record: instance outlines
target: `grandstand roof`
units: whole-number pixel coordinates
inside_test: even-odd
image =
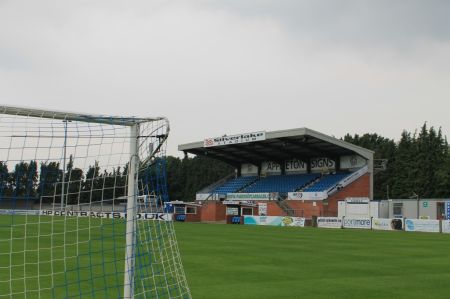
[[[309,158],[323,157],[334,158],[345,155],[358,155],[368,160],[372,160],[374,152],[310,129],[306,128],[294,129],[268,132],[264,132],[265,136],[264,140],[232,144],[210,146],[206,147],[204,141],[202,141],[179,145],[178,149],[186,153],[210,157],[234,165],[245,163],[257,164],[266,161],[280,162],[290,159],[294,159],[305,160]]]

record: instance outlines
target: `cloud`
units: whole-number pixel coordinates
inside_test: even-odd
[[[402,129],[414,129],[426,120],[449,131],[450,123],[446,113],[449,109],[450,75],[448,20],[443,17],[449,5],[442,1],[231,1],[124,1],[6,1],[0,2],[0,98],[2,103],[106,114],[150,116],[167,115],[173,124],[169,152],[177,155],[176,145],[212,136],[251,131],[282,129],[305,126],[337,136],[347,133],[377,132],[393,138],[398,136]]]
[[[274,19],[283,24],[291,33],[296,34],[301,38],[315,40],[320,39],[335,43],[346,43],[370,46],[381,44],[393,46],[403,46],[410,45],[418,40],[427,40],[450,41],[450,21],[448,17],[448,11],[450,11],[450,2],[443,0],[433,0],[429,1],[413,0],[394,1],[384,0],[371,1],[367,0],[345,0],[341,1],[319,0],[312,1],[292,0],[268,1],[242,1],[238,0],[220,1],[198,0],[198,2],[219,9],[228,10],[246,17],[260,18],[265,17]]]

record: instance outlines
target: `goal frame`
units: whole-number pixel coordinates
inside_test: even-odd
[[[134,298],[134,282],[135,260],[136,241],[137,229],[137,210],[136,205],[139,193],[138,186],[139,160],[139,138],[144,136],[139,136],[139,128],[141,123],[164,120],[167,124],[167,131],[166,136],[160,136],[166,140],[170,129],[169,120],[165,117],[149,117],[145,118],[110,116],[70,112],[29,108],[14,106],[0,105],[0,112],[1,114],[62,120],[67,122],[74,121],[113,125],[126,126],[130,127],[130,152],[129,163],[130,167],[128,175],[127,211],[126,224],[126,235],[124,275],[124,283],[123,298],[130,299]],[[155,153],[159,150],[155,148]],[[60,204],[63,205],[63,199]]]

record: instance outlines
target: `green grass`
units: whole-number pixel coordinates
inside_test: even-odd
[[[374,231],[254,226],[192,224],[185,223],[175,225],[185,269],[193,297],[199,299],[224,298],[359,298],[450,298],[450,235],[423,233],[393,232]]]
[[[0,216],[0,298],[29,299],[40,298],[118,298],[123,295],[125,252],[125,219],[102,219],[71,217],[29,216]],[[177,261],[171,253],[173,234],[172,223],[157,221],[139,221],[138,237],[141,241],[136,248],[135,298],[143,298],[142,294],[152,298],[167,299],[175,296],[181,298],[184,290],[176,273]]]
[[[117,298],[122,291],[124,256],[123,220],[116,221],[73,217],[66,218],[27,216],[0,216],[0,298],[10,298],[6,295],[12,292],[15,298]]]
[[[186,274],[193,298],[197,299],[284,298],[450,298],[450,235],[437,234],[354,230],[333,230],[306,228],[176,223],[175,227]],[[11,288],[15,294],[12,298],[66,298],[118,298],[122,292],[124,255],[123,220],[114,221],[85,218],[66,218],[65,228],[63,218],[42,217],[0,216],[0,298],[9,298]],[[140,261],[156,267],[149,256],[139,256]],[[69,257],[64,268],[63,256]],[[65,243],[66,247],[54,247]],[[10,274],[14,282],[9,283]],[[160,275],[155,279],[164,279]],[[11,235],[11,224],[14,228]]]

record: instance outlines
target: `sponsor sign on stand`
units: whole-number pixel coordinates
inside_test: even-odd
[[[342,219],[337,217],[318,217],[317,220],[317,226],[320,228],[333,228],[338,229],[342,228]]]
[[[372,225],[371,221],[372,222],[370,218],[345,218],[344,216],[343,221],[343,227],[346,228],[365,229],[371,229]]]
[[[305,225],[305,218],[300,217],[278,216],[244,216],[244,224],[249,225],[259,225],[282,226],[291,226],[304,227]]]
[[[307,172],[307,163],[303,162],[305,161],[295,160],[287,160],[289,161],[285,161],[285,172],[288,173],[302,173]]]
[[[327,198],[328,198],[328,194],[325,190],[325,192],[289,192],[288,195],[288,200],[323,200]]]
[[[267,203],[258,203],[258,212],[259,216],[266,216],[267,214]]]
[[[357,155],[354,155],[350,156],[344,156],[340,157],[340,168],[343,169],[354,169],[364,167],[366,164],[367,166],[367,161],[363,158]]]
[[[227,200],[276,200],[278,195],[277,193],[228,193],[227,196]]]
[[[208,199],[210,196],[211,198],[211,193],[197,193],[196,196],[196,200],[200,201]]]
[[[445,233],[450,234],[450,220],[442,220],[442,233]]]
[[[405,231],[416,232],[435,232],[439,233],[440,231],[440,221],[438,220],[432,220],[412,219],[406,219],[405,222]]]
[[[311,166],[311,170],[316,172],[322,170],[331,170],[335,169],[335,164],[334,160],[327,158],[313,158],[310,160]]]
[[[261,141],[266,139],[266,132],[256,132],[252,133],[249,133],[233,135],[211,138],[206,138],[204,141],[204,147],[211,147],[232,144],[236,144],[252,142]]]
[[[395,230],[402,230],[403,228],[403,220],[401,219],[393,219],[377,218],[373,218],[372,221],[372,229],[377,230],[386,230],[390,231]]]

